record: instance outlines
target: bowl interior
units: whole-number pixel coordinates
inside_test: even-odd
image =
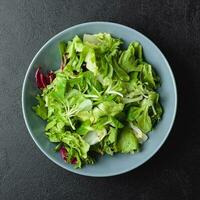
[[[174,78],[168,63],[163,55],[160,51],[150,40],[140,33],[132,29],[122,25],[106,22],[93,22],[82,24],[69,28],[55,36],[46,43],[35,56],[29,67],[24,81],[22,99],[23,113],[27,127],[32,137],[38,146],[46,156],[47,156],[53,161],[65,169],[81,174],[91,176],[109,176],[119,174],[128,171],[137,167],[146,161],[158,150],[165,140],[169,133],[175,117],[177,100],[176,93],[176,88]],[[35,77],[34,79],[35,72],[38,66],[42,66],[42,69],[45,71],[58,69],[60,65],[60,56],[58,47],[59,41],[67,41],[72,39],[76,35],[82,36],[85,33],[95,34],[93,33],[106,32],[110,33],[114,36],[123,39],[125,46],[135,40],[140,42],[143,46],[145,58],[154,67],[161,79],[161,86],[159,90],[161,97],[161,102],[164,108],[164,114],[162,119],[149,135],[149,139],[143,146],[141,152],[131,155],[118,154],[114,156],[103,156],[93,165],[88,165],[81,169],[74,169],[72,165],[66,164],[61,158],[59,154],[54,152],[54,144],[50,143],[44,133],[45,122],[35,115],[31,107],[36,104],[35,96],[39,91],[35,83]]]

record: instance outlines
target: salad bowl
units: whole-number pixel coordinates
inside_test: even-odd
[[[127,172],[136,168],[144,163],[152,157],[157,152],[164,142],[169,134],[175,118],[177,103],[177,96],[175,80],[171,69],[166,59],[157,46],[150,40],[147,37],[135,30],[126,26],[109,22],[90,22],[77,25],[67,29],[59,33],[49,40],[38,52],[33,59],[29,66],[24,80],[22,92],[22,106],[24,119],[28,130],[32,138],[41,151],[51,160],[58,165],[67,170],[75,173],[88,176],[101,177],[111,176],[121,174]],[[60,55],[58,49],[59,43],[62,41],[67,41],[72,39],[76,35],[82,37],[85,33],[90,34],[95,34],[101,32],[109,33],[114,37],[122,39],[124,42],[125,48],[131,41],[139,41],[143,48],[145,58],[153,67],[161,80],[161,85],[158,90],[161,99],[161,103],[164,109],[164,113],[161,120],[149,134],[149,138],[145,143],[141,151],[135,154],[116,154],[113,156],[106,155],[99,158],[95,164],[85,166],[80,169],[76,169],[71,165],[67,164],[54,149],[55,145],[49,141],[44,133],[45,122],[36,115],[32,108],[36,103],[35,97],[38,93],[38,89],[35,82],[35,73],[39,65],[40,67],[41,65],[44,71],[57,70],[61,63]]]

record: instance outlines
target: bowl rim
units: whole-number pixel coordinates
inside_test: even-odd
[[[44,155],[48,157],[51,161],[64,169],[77,174],[92,177],[107,177],[119,175],[133,170],[137,168],[142,165],[153,157],[158,151],[164,143],[169,135],[170,132],[173,126],[175,120],[177,109],[177,88],[175,79],[171,68],[167,60],[164,55],[154,42],[152,41],[146,36],[140,32],[128,26],[117,23],[104,21],[93,21],[91,22],[87,22],[75,25],[65,29],[62,31],[58,33],[45,42],[45,43],[34,56],[26,72],[22,88],[22,109],[24,121],[30,135],[37,146],[43,153]],[[35,60],[42,50],[52,41],[67,31],[68,31],[75,28],[90,25],[97,25],[99,24],[105,24],[122,28],[140,35],[146,40],[152,44],[158,51],[158,52],[165,62],[171,77],[172,77],[172,82],[174,93],[174,97],[175,103],[173,111],[171,123],[169,125],[165,135],[161,142],[159,144],[151,154],[150,154],[138,164],[137,165],[130,168],[127,168],[118,172],[102,174],[94,174],[86,173],[80,170],[77,170],[64,167],[62,164],[57,161],[47,153],[42,148],[34,137],[29,127],[24,105],[25,99],[25,88],[31,68]]]

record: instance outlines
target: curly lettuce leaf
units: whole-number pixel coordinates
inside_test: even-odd
[[[83,140],[81,136],[76,133],[68,133],[62,138],[62,142],[65,143],[63,144],[71,148],[76,150],[79,154],[80,158],[84,158],[83,159],[87,158],[87,152],[89,151],[89,147],[90,147],[88,143]]]
[[[104,54],[108,53],[115,54],[118,50],[119,47],[122,43],[122,41],[116,38],[113,38],[110,34],[106,33],[100,33],[98,34],[91,35],[89,34],[84,34],[83,39],[83,43],[89,46],[94,49],[97,53],[98,54]]]

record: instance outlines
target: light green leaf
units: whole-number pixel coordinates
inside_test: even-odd
[[[72,149],[75,149],[78,153],[80,157],[81,158],[85,159],[87,158],[87,154],[89,150],[89,144],[84,141],[81,136],[76,133],[69,133],[67,134],[66,135],[66,136],[62,138],[62,142],[66,145]]]
[[[105,128],[100,128],[102,129],[94,129],[88,132],[83,138],[89,145],[93,145],[99,142],[106,136],[107,132]]]
[[[123,130],[119,132],[118,137],[117,148],[119,152],[124,153],[133,153],[134,151],[138,151],[139,149],[138,141],[136,137],[133,133],[133,132],[130,128],[126,127],[122,129]]]
[[[104,138],[103,143],[103,151],[108,154],[113,155],[113,153],[117,152],[117,143],[118,129],[110,127],[110,129],[107,136]]]
[[[123,51],[120,57],[119,62],[120,66],[128,73],[134,71],[141,71],[141,66],[139,66],[139,65],[142,60],[142,46],[137,42],[133,42],[135,43],[131,43],[126,51]]]
[[[85,56],[86,67],[87,69],[94,73],[95,77],[97,75],[98,67],[96,63],[96,59],[94,50],[90,48],[87,53],[86,58]]]
[[[44,120],[48,119],[47,118],[47,114],[48,112],[46,106],[45,108],[45,103],[43,99],[42,100],[41,96],[37,95],[36,98],[37,99],[39,104],[37,106],[33,106],[33,109],[39,117],[40,117]]]

